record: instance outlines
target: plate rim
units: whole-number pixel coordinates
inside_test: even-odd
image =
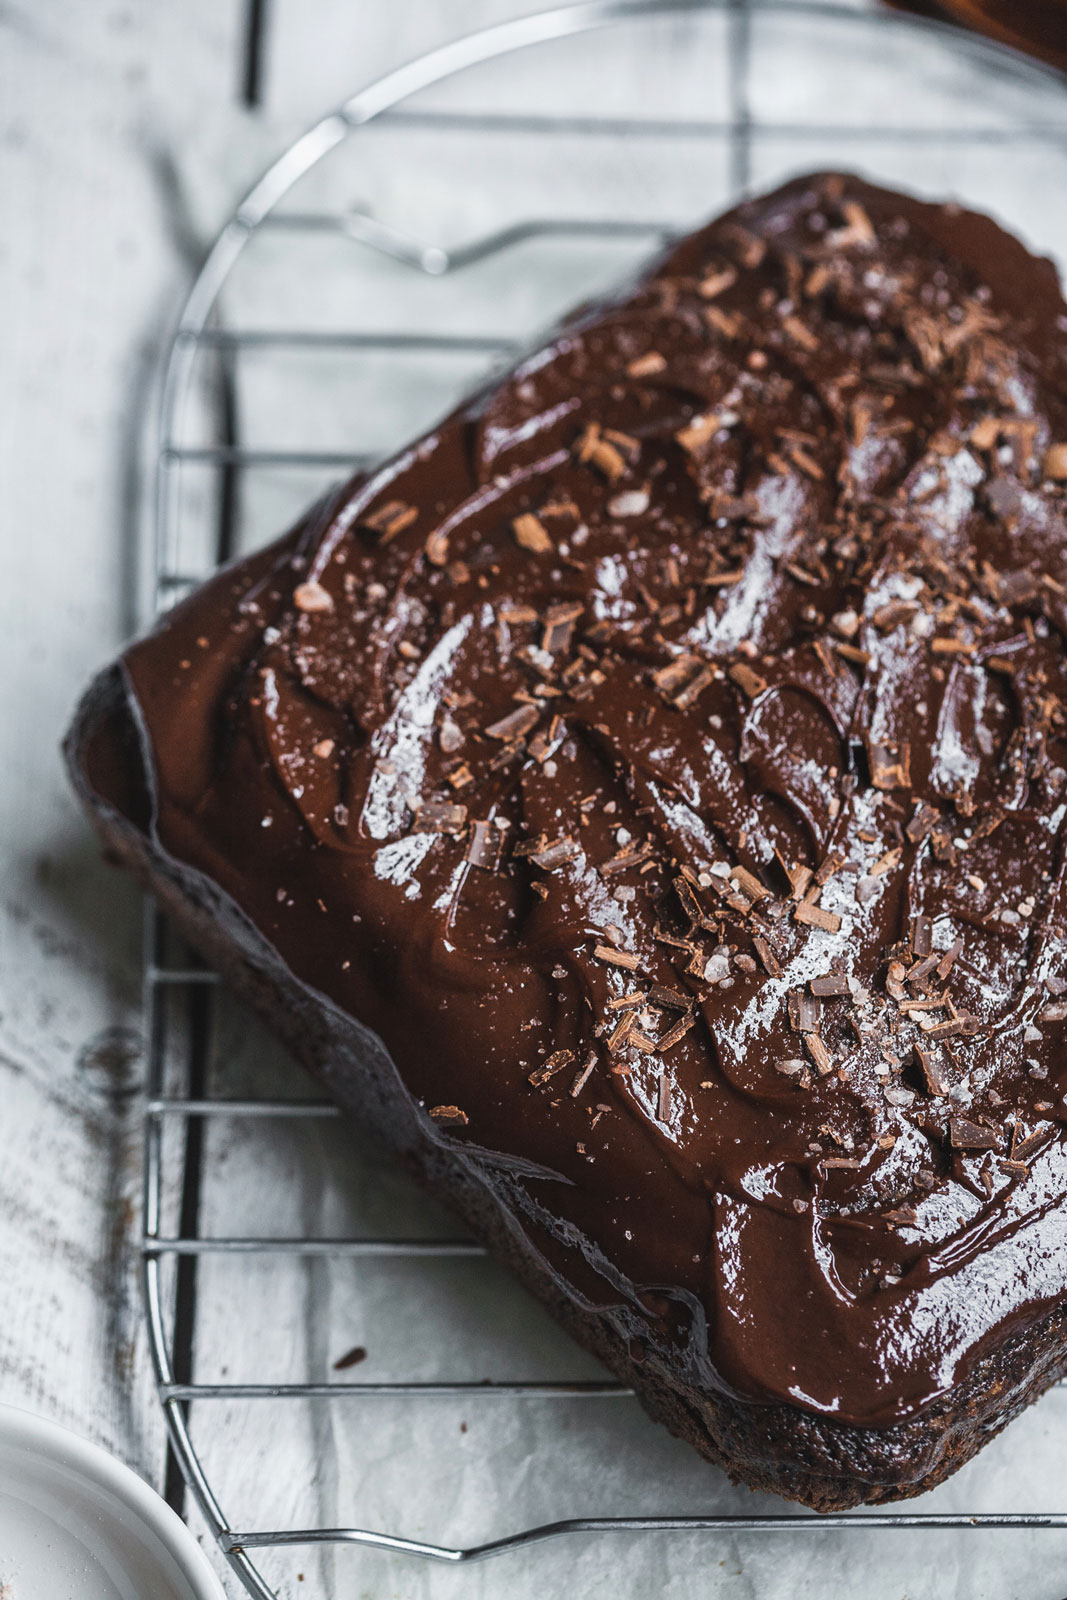
[[[117,1499],[146,1528],[154,1534],[190,1585],[196,1600],[226,1600],[220,1581],[190,1529],[150,1484],[108,1451],[61,1424],[15,1405],[0,1401],[0,1447],[10,1443],[42,1462],[66,1468]]]

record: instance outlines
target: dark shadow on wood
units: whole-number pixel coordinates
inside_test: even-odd
[[[247,0],[241,86],[241,101],[247,108],[254,109],[262,104],[263,69],[267,28],[267,0]]]

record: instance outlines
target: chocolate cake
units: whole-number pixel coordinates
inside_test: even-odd
[[[105,841],[337,1099],[361,1118],[665,1424],[738,1479],[826,1510],[916,1494],[953,1472],[1067,1367],[1067,862],[1067,315],[1054,270],[984,217],[887,193],[850,177],[800,179],[683,239],[613,300],[580,310],[535,354],[373,475],[336,491],[280,542],[220,572],[96,679],[66,745],[71,773]]]

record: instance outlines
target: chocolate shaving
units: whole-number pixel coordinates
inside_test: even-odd
[[[577,1099],[592,1073],[597,1063],[597,1056],[595,1051],[590,1051],[587,1056],[583,1065],[573,1080],[570,1090],[570,1097]]]
[[[816,1033],[804,1033],[803,1041],[811,1056],[819,1076],[826,1076],[832,1069],[832,1059],[821,1037]]]
[[[912,919],[911,936],[911,952],[918,957],[929,957],[932,949],[932,920],[929,916],[918,914]]]
[[[645,354],[630,361],[626,368],[627,375],[633,378],[640,378],[654,375],[666,369],[667,363],[663,355],[656,351],[650,351]]]
[[[636,1013],[634,1009],[627,1009],[622,1016],[608,1038],[608,1049],[613,1052],[619,1049],[626,1041],[636,1022]]]
[[[591,463],[610,481],[614,482],[625,474],[627,463],[624,456],[617,447],[617,441],[625,436],[615,434],[610,430],[603,434],[599,424],[590,423],[583,432],[576,446],[577,459],[583,463]]]
[[[868,875],[872,877],[878,877],[893,869],[898,865],[902,856],[902,849],[898,847],[884,853],[869,869]]]
[[[832,643],[835,652],[847,660],[866,668],[870,663],[871,658],[869,653],[856,646],[835,639]]]
[[[795,906],[794,919],[799,923],[819,928],[832,933],[839,931],[842,921],[841,917],[805,899]]]
[[[555,548],[550,537],[539,518],[531,513],[525,513],[513,519],[512,528],[516,543],[521,547],[536,554],[548,554],[553,552]]]
[[[907,742],[893,743],[867,739],[867,750],[872,782],[875,788],[885,791],[897,789],[909,789],[911,785],[910,764],[910,746]]]
[[[530,704],[521,705],[496,722],[486,727],[484,731],[488,737],[502,741],[511,741],[529,731],[538,721],[541,713],[538,706]]]
[[[638,969],[641,964],[641,959],[637,954],[627,951],[617,949],[610,945],[598,944],[595,948],[593,954],[597,960],[633,971]]]
[[[938,978],[942,981],[946,979],[962,952],[963,944],[962,939],[957,939],[940,960],[936,969]]]
[[[532,853],[530,859],[538,866],[546,870],[552,870],[571,860],[580,853],[580,847],[576,841],[568,837],[564,837]]]
[[[449,535],[444,529],[436,529],[427,535],[424,546],[425,556],[432,566],[443,567],[447,565],[449,558]]]
[[[673,887],[680,903],[683,913],[691,924],[697,925],[703,920],[704,912],[691,887],[683,876],[678,876],[673,881]]]
[[[721,420],[717,414],[694,415],[686,425],[675,433],[674,438],[686,453],[692,455],[699,453],[721,428]]]
[[[773,978],[781,977],[782,968],[770,945],[764,938],[757,936],[753,938],[753,946],[767,974]]]
[[[933,952],[914,964],[906,973],[906,981],[913,986],[924,986],[925,979],[937,968],[941,958],[940,952]]]
[[[714,681],[716,674],[713,668],[709,666],[703,666],[676,695],[672,698],[670,703],[678,710],[687,710],[694,704],[701,693]]]
[[[828,241],[836,248],[861,247],[874,244],[877,238],[875,230],[866,211],[858,201],[842,200],[840,209],[846,220],[847,228],[833,231],[828,237]]]
[[[996,1131],[984,1127],[962,1116],[956,1115],[949,1118],[949,1128],[951,1144],[954,1148],[967,1151],[995,1150],[1001,1145],[1001,1135]]]
[[[730,879],[749,902],[756,903],[768,896],[768,891],[761,881],[752,873],[742,866],[737,866],[730,872]]]
[[[968,1037],[977,1033],[979,1026],[977,1018],[965,1013],[961,1013],[957,1016],[943,1023],[930,1024],[924,1016],[919,1018],[920,1025],[928,1038],[943,1039],[957,1036]]]
[[[819,342],[817,337],[796,314],[783,317],[781,325],[784,332],[797,344],[809,352],[813,353],[819,349]]]
[[[704,299],[713,299],[731,287],[737,282],[738,274],[736,269],[730,265],[719,270],[709,270],[701,280],[698,286],[698,292]]]
[[[797,863],[790,867],[784,867],[790,884],[792,897],[800,901],[807,892],[812,882],[813,876],[813,870],[808,866]]]
[[[541,1066],[529,1075],[528,1081],[537,1088],[549,1080],[555,1074],[572,1063],[574,1059],[574,1052],[568,1049],[561,1049],[549,1055]]]
[[[611,1013],[643,1006],[647,1003],[647,997],[644,991],[636,991],[626,995],[610,998],[606,1003],[605,1009]]]
[[[392,500],[363,515],[360,520],[361,526],[379,535],[378,543],[383,546],[418,519],[418,509],[399,500]]]
[[[467,806],[441,801],[427,801],[418,806],[415,813],[415,831],[420,832],[457,834],[463,831],[467,817]]]
[[[626,460],[631,467],[636,464],[640,456],[641,448],[640,441],[631,435],[614,428],[604,428],[603,437],[618,447]]]
[[[702,663],[700,657],[690,654],[683,654],[674,658],[663,666],[654,670],[651,675],[651,680],[655,687],[670,701],[683,690],[691,678],[701,669]]]
[[[740,582],[744,576],[744,569],[737,568],[730,570],[709,571],[702,580],[705,586],[714,588],[732,586]]]
[[[931,640],[931,651],[936,654],[973,654],[978,647],[973,643],[954,636],[952,637],[937,637]]]
[[[442,1104],[429,1109],[429,1115],[434,1121],[444,1125],[453,1125],[464,1126],[469,1123],[469,1118],[466,1112],[455,1105],[448,1105]]]
[[[836,973],[830,973],[811,980],[810,987],[812,994],[816,996],[842,996],[850,993],[848,980],[846,976]]]
[[[824,860],[814,875],[814,883],[820,887],[824,886],[843,864],[843,857],[836,853],[830,853]]]
[[[581,603],[569,603],[565,602],[553,605],[546,611],[541,644],[541,649],[552,655],[565,654],[570,650],[576,621],[581,615],[584,608]]]
[[[542,766],[558,745],[562,720],[559,716],[553,716],[549,727],[538,731],[529,741],[529,754]]]
[[[722,234],[733,241],[738,261],[745,267],[754,271],[762,264],[768,248],[766,240],[748,230],[741,223],[731,222],[721,229]]]
[[[690,1010],[692,1002],[688,996],[677,990],[653,983],[648,993],[647,999],[650,1004],[662,1008],[686,1012]]]
[[[822,468],[811,454],[798,445],[792,445],[787,452],[788,459],[803,473],[815,481],[824,481],[825,475]],[[785,567],[798,581],[811,586],[818,586],[819,579],[796,563],[786,562]]]
[[[900,998],[899,1007],[901,1014],[905,1015],[944,1009],[946,1004],[946,994],[937,997],[933,997],[921,1000]]]
[[[1026,1163],[1049,1141],[1052,1131],[1048,1128],[1039,1128],[1029,1134],[1025,1134],[1021,1124],[1017,1123],[1013,1126],[1011,1145],[1009,1156],[1012,1161]]]
[[[513,848],[513,855],[517,858],[523,859],[532,856],[546,847],[547,837],[543,832],[518,840]]]
[[[728,676],[742,691],[748,698],[754,698],[768,688],[766,680],[743,662],[736,662],[728,670]]]
[[[821,1015],[821,1007],[817,997],[801,990],[792,990],[787,996],[787,1011],[793,1031],[801,1033],[813,1032],[818,1026]]]
[[[720,332],[728,339],[734,339],[738,337],[742,328],[742,319],[738,313],[729,313],[716,305],[709,305],[704,308],[704,319],[709,327]]]
[[[523,753],[526,745],[521,738],[512,741],[493,756],[489,763],[490,771],[496,772],[504,769]]]
[[[939,1097],[947,1094],[949,1086],[943,1076],[940,1068],[929,1051],[916,1046],[914,1052],[917,1061],[927,1090],[931,1095]]]
[[[896,600],[881,607],[873,613],[871,620],[880,633],[888,633],[897,627],[910,622],[920,609],[915,602]]]
[[[503,847],[503,831],[494,826],[490,820],[474,820],[471,825],[471,833],[466,858],[468,864],[485,871],[496,872],[499,868]]]
[[[917,844],[927,837],[940,815],[937,808],[923,801],[917,808],[913,816],[905,828],[905,832],[910,842]]]
[[[628,846],[613,857],[599,865],[598,870],[602,877],[612,876],[642,863],[651,855],[651,846],[646,840],[640,843]]]
[[[672,1048],[684,1037],[695,1024],[695,1016],[691,1013],[678,1021],[664,1034],[657,1040],[657,1049],[661,1054]]]

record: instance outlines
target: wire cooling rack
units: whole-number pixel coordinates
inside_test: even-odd
[[[141,583],[147,622],[219,564],[273,533],[325,477],[372,464],[461,391],[528,341],[537,317],[565,306],[596,280],[748,188],[836,156],[888,178],[981,199],[986,185],[1020,200],[1019,163],[1041,160],[1051,194],[1067,150],[1067,119],[1060,80],[978,42],[963,43],[932,26],[795,0],[601,0],[502,25],[424,57],[356,95],[292,146],[253,189],[217,240],[183,310],[163,378],[154,532]],[[300,1382],[198,1381],[199,1290],[205,1262],[346,1260],[356,1272],[372,1261],[462,1262],[483,1252],[465,1239],[257,1235],[201,1224],[212,1129],[224,1123],[278,1129],[339,1118],[325,1102],[216,1093],[210,1063],[214,1010],[222,1002],[214,976],[181,951],[158,912],[147,909],[143,998],[149,1051],[145,1140],[143,1279],[151,1353],[169,1437],[167,1492],[173,1504],[189,1491],[235,1574],[258,1600],[276,1600],[254,1553],[294,1546],[362,1545],[444,1564],[466,1564],[568,1534],[651,1530],[801,1536],[809,1529],[1067,1528],[1067,1514],[989,1512],[575,1516],[525,1525],[500,1537],[450,1545],[368,1527],[233,1525],[213,1480],[226,1439],[212,1436],[213,1407],[293,1399],[371,1405],[384,1399],[424,1408],[445,1397],[485,1409],[531,1398],[617,1405],[625,1390],[601,1379],[351,1381],[319,1374]],[[342,430],[335,443],[319,415],[306,436],[254,438],[258,396],[274,385],[274,416],[301,414],[301,383],[321,395],[323,358],[361,376],[378,361],[365,413],[379,421],[391,370],[407,371],[407,409],[391,410],[363,456],[345,447],[360,427],[335,364],[330,384]],[[515,63],[593,36],[641,62],[633,84],[616,95],[544,96],[552,72],[526,74]],[[367,202],[368,164],[338,169],[337,154],[358,155],[372,127],[432,148],[439,163],[416,194],[415,224],[394,187]],[[860,67],[859,81],[799,103],[787,80],[802,37]],[[325,240],[349,252],[332,292],[305,294],[318,269],[300,249]],[[538,169],[538,152],[561,173],[559,215],[525,195],[523,171]],[[504,289],[527,277],[552,279],[547,303],[513,305]],[[472,291],[424,304],[415,284],[473,282]],[[695,85],[676,94],[671,75],[705,52]],[[461,182],[469,204],[452,232],[449,187]],[[256,243],[267,246],[262,263],[231,293]],[[410,298],[411,315],[401,327],[387,318]],[[902,60],[912,78],[909,97],[897,91]],[[526,156],[491,155],[513,138]],[[635,174],[617,197],[612,188],[620,169]],[[887,58],[889,79],[879,78],[872,52]],[[365,276],[355,297],[347,291],[358,264]],[[267,498],[253,486],[257,474],[275,486]],[[695,163],[688,189],[675,179]],[[472,150],[488,169],[471,171]]]

